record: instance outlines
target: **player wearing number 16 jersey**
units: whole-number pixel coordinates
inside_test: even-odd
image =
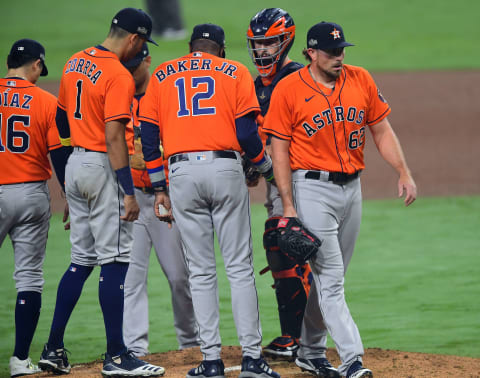
[[[48,72],[45,63],[45,50],[41,44],[31,39],[22,39],[14,43],[7,59],[8,72],[5,78],[0,78],[0,247],[8,234],[14,249],[15,268],[13,277],[15,281],[17,293],[15,312],[15,348],[10,361],[10,373],[12,377],[33,374],[41,372],[29,359],[29,348],[39,319],[43,286],[43,268],[50,216],[50,197],[46,181],[51,177],[51,169],[48,157],[49,153],[57,173],[57,177],[62,185],[64,180],[64,166],[68,148],[61,146],[55,123],[56,97],[34,85],[40,76],[46,76]]]

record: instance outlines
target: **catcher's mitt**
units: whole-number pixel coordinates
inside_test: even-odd
[[[246,155],[242,155],[242,162],[243,170],[245,175],[246,183],[248,187],[252,187],[256,186],[259,182],[259,181],[261,174],[256,168],[254,165]]]
[[[321,241],[302,224],[298,218],[292,217],[288,217],[286,218],[281,218],[278,222],[278,229],[280,233],[278,240],[279,246],[282,252],[283,252],[300,264],[304,264],[306,261],[315,256],[318,250],[321,245]]]

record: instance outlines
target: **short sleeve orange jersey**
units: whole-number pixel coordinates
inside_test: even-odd
[[[363,68],[345,64],[341,75],[337,80],[333,91],[313,81],[307,66],[283,79],[275,88],[263,127],[264,131],[281,139],[290,140],[290,163],[291,169],[323,170],[333,172],[353,173],[364,168],[365,129],[367,125],[374,125],[386,117],[391,111],[389,106],[377,88],[371,75]]]
[[[253,81],[247,68],[240,63],[202,52],[194,52],[182,57],[162,64],[156,68],[141,104],[139,119],[159,126],[165,157],[182,152],[210,150],[229,150],[242,151],[236,137],[235,119],[252,112],[256,113],[260,110],[256,96]]]
[[[61,147],[60,141],[55,122],[56,106],[56,97],[26,80],[19,78],[0,78],[0,101],[0,184],[7,184],[46,180],[50,178],[52,172],[49,160],[47,156],[48,152]]]
[[[129,119],[133,96],[135,89],[133,78],[114,53],[97,46],[89,48],[73,55],[65,65],[60,85],[58,104],[60,108],[66,111],[70,127],[72,146],[77,146],[96,151],[106,152],[105,131],[106,122],[122,119]]]

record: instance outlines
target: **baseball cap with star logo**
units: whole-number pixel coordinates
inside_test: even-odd
[[[335,23],[322,21],[311,27],[307,33],[307,48],[325,50],[341,48],[354,45],[345,41],[345,37],[341,26]]]

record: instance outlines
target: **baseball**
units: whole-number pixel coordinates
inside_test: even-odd
[[[167,216],[169,212],[168,211],[162,204],[159,204],[158,207],[159,215],[162,216]]]

